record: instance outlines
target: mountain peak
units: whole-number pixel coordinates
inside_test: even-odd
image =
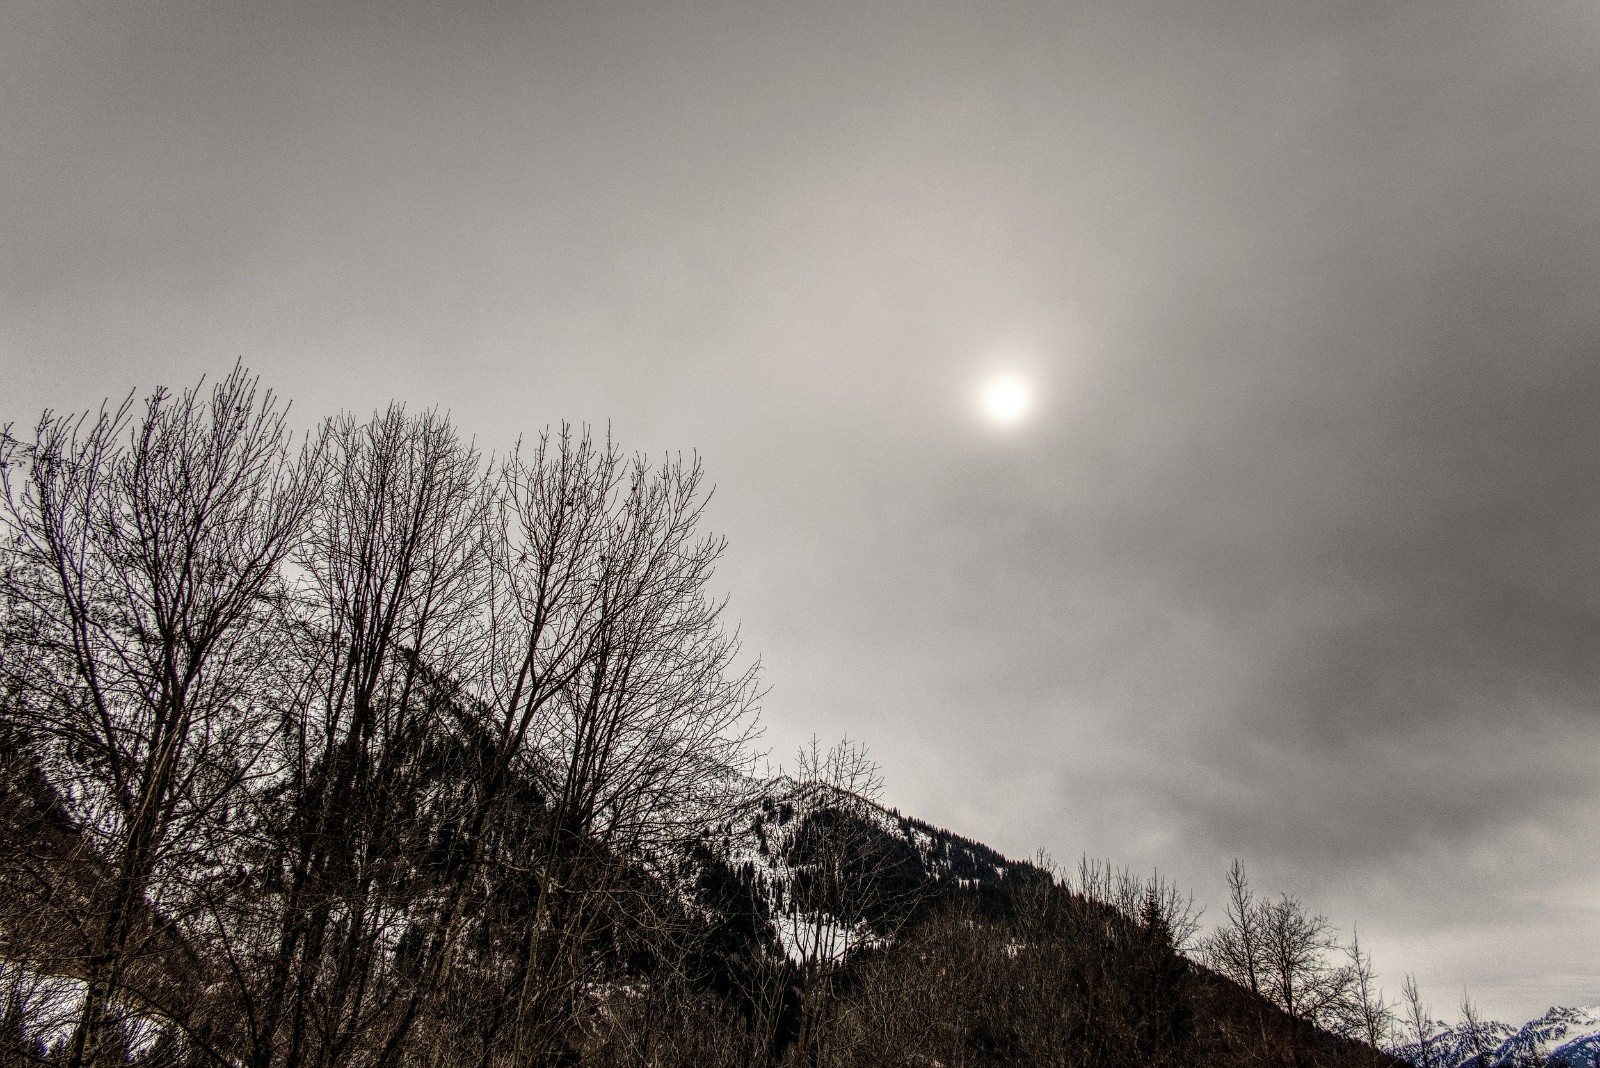
[[[1394,1051],[1396,1056],[1412,1064],[1429,1068],[1520,1068],[1537,1065],[1553,1068],[1600,1068],[1600,1007],[1553,1006],[1542,1016],[1528,1022],[1518,1029],[1497,1021],[1481,1024],[1475,1033],[1464,1023],[1440,1031],[1430,1037],[1426,1054],[1415,1041]]]

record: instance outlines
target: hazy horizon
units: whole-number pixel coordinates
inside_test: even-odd
[[[0,422],[250,366],[305,419],[399,402],[443,409],[487,450],[565,419],[609,428],[628,451],[699,450],[717,487],[708,523],[731,540],[718,580],[771,687],[763,720],[775,764],[811,735],[859,738],[885,768],[888,803],[1015,855],[1098,856],[1174,877],[1220,914],[1222,871],[1238,856],[1263,892],[1293,892],[1370,948],[1390,993],[1413,970],[1437,1013],[1451,1017],[1464,986],[1487,1013],[1517,1025],[1554,1004],[1600,1004],[1600,355],[1599,24],[1577,3],[1096,4],[800,3],[769,7],[671,1],[657,4],[4,4],[0,252]],[[982,388],[998,373],[1016,377],[1028,406],[1005,426],[984,417]]]

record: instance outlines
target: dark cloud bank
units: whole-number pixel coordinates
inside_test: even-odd
[[[400,399],[444,408],[493,445],[561,417],[611,423],[629,446],[702,449],[720,486],[714,517],[734,542],[724,575],[750,642],[770,663],[769,738],[779,758],[803,735],[851,732],[874,747],[903,806],[1015,852],[1094,853],[1168,869],[1212,898],[1229,856],[1363,931],[1391,978],[1415,968],[1443,1006],[1466,983],[1489,1009],[1520,1020],[1555,1002],[1600,1002],[1600,529],[1600,151],[1600,38],[1592,9],[1575,3],[899,4],[5,5],[0,57],[0,354],[6,419],[217,371],[241,356],[309,414]],[[973,383],[999,362],[1022,367],[1040,386],[1038,419],[1001,437],[971,417]]]

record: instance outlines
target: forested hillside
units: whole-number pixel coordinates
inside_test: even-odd
[[[217,384],[77,417],[45,416],[31,435],[4,438],[0,744],[0,1031],[10,1063],[328,1068],[375,1065],[1359,1065],[1387,1063],[1345,1018],[1284,1006],[1189,959],[1195,914],[1173,887],[1086,864],[1074,878],[1018,861],[880,807],[872,764],[854,747],[813,748],[778,780],[749,775],[760,682],[710,586],[723,543],[700,528],[707,491],[698,463],[627,458],[612,443],[566,429],[490,460],[434,413],[340,417],[295,440],[280,403],[240,370]]]

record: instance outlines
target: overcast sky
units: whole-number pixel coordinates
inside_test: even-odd
[[[1369,946],[1392,992],[1410,969],[1442,1013],[1468,988],[1489,1013],[1519,1022],[1553,1004],[1600,1004],[1600,17],[1592,4],[1554,0],[1091,0],[436,3],[0,2],[0,418],[20,421],[247,363],[307,418],[399,400],[442,408],[491,449],[559,419],[607,424],[628,448],[700,450],[718,487],[711,521],[732,540],[719,580],[768,674],[767,741],[779,761],[810,733],[861,738],[885,766],[892,804],[1021,856],[1043,847],[1068,863],[1084,852],[1165,870],[1215,904],[1229,858],[1242,858],[1261,889],[1295,892]],[[1032,413],[1007,429],[983,421],[978,390],[998,371],[1029,383]]]

